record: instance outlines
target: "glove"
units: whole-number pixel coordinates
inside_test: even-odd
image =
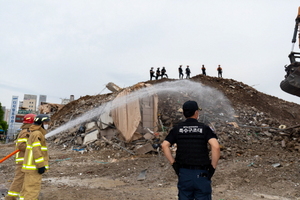
[[[208,178],[210,181],[215,172],[215,169],[211,164],[208,169]]]
[[[43,174],[46,170],[46,168],[44,167],[40,167],[42,168],[38,168],[38,172],[39,174]]]
[[[174,170],[178,177],[179,173],[179,169],[180,167],[178,163],[176,162],[175,161],[172,165],[172,166]]]

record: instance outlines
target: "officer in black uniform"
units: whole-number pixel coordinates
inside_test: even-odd
[[[206,75],[206,69],[204,65],[203,64],[201,70],[202,68],[202,73],[205,77]]]
[[[158,77],[161,76],[161,72],[159,66],[156,71],[156,80],[158,80]]]
[[[153,69],[153,67],[151,67],[150,72],[150,79],[151,81],[153,77],[157,77],[153,74],[155,73]]]
[[[188,64],[185,70],[186,72],[186,79],[190,79],[191,70],[190,69]]]
[[[210,127],[202,123],[198,122],[199,108],[196,101],[188,101],[183,104],[183,113],[186,118],[186,121],[180,123],[172,128],[162,144],[162,148],[167,159],[171,164],[178,176],[178,194],[179,200],[211,200],[211,195],[212,191],[211,184],[211,179],[217,166],[220,155],[220,149],[216,134],[213,131]],[[170,148],[175,142],[177,145],[176,156],[174,160]],[[210,145],[212,153],[211,161],[209,157],[209,151],[207,146],[207,142]]]
[[[165,75],[166,77],[167,79],[168,77],[167,73],[166,75],[166,70],[164,66],[161,71],[161,77],[162,79]]]
[[[184,74],[183,73],[182,65],[180,65],[178,69],[179,75],[179,79],[183,79]]]

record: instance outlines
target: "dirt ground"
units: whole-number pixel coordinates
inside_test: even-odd
[[[213,193],[213,200],[255,200],[259,199],[274,200],[300,200],[300,131],[299,127],[300,117],[300,105],[282,100],[259,92],[251,87],[231,79],[222,79],[197,75],[192,80],[217,89],[223,93],[230,101],[235,111],[237,128],[220,120],[213,121],[221,146],[221,158],[215,174],[212,179]],[[104,200],[121,200],[125,199],[136,200],[148,200],[177,199],[177,178],[172,168],[166,160],[161,151],[153,152],[143,155],[132,155],[116,146],[107,145],[98,149],[92,148],[87,151],[75,151],[69,142],[57,144],[49,140],[50,170],[43,176],[41,200],[69,200],[73,199]],[[97,105],[105,98],[109,99],[110,95],[97,95],[95,96],[86,96],[68,104],[59,112],[52,116],[60,125],[64,123],[64,119],[68,119]],[[8,188],[12,182],[14,171],[14,160],[11,158],[0,164],[0,192]],[[14,144],[0,144],[0,159],[14,150]],[[219,119],[221,114],[204,109],[205,113],[212,113],[212,119]],[[167,111],[161,113],[163,123],[167,124],[169,114],[162,113]],[[158,84],[167,80],[147,81],[152,84]],[[166,108],[166,104],[171,104],[171,100],[166,100],[164,105],[159,106]],[[286,125],[286,130],[279,129],[279,125]]]
[[[51,169],[43,176],[42,187],[42,194],[40,199],[47,200],[69,200],[73,199],[106,200],[121,200],[125,199],[136,200],[144,199],[146,200],[177,199],[176,176],[168,163],[161,153],[156,153],[139,156],[132,156],[122,150],[106,148],[96,152],[83,153],[66,149],[57,149],[57,147],[51,145],[49,149],[51,156]],[[293,152],[277,153],[279,152],[253,151],[249,151],[247,156],[235,156],[229,159],[221,159],[216,172],[212,180],[214,200],[233,200],[272,199],[285,200],[300,199],[299,181],[300,177],[299,152],[296,156]],[[0,189],[8,188],[11,183],[14,172],[14,162],[11,157],[10,159],[0,164],[0,174],[1,180]],[[0,147],[0,157],[3,157],[14,150],[13,144],[2,144]],[[146,170],[145,176],[143,180],[138,180],[142,170]],[[276,164],[281,164],[277,168]]]

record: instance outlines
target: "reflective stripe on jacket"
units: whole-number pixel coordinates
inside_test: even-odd
[[[8,195],[6,196],[19,197],[20,193],[21,192],[8,191]]]
[[[24,157],[26,148],[26,145],[30,132],[28,131],[29,127],[33,124],[23,124],[21,127],[21,132],[20,132],[16,141],[16,150],[20,149],[18,150],[21,150],[16,154],[15,159],[16,164],[23,164]]]
[[[46,131],[40,126],[36,125],[32,125],[29,129],[30,129],[31,133],[29,138],[28,139],[22,169],[23,172],[35,171],[39,168],[44,167],[49,170],[48,160],[49,161],[48,151],[45,138]]]

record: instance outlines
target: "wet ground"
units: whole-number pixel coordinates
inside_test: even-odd
[[[86,199],[121,200],[125,199],[136,200],[144,199],[149,200],[177,199],[176,176],[164,157],[157,154],[152,154],[140,156],[132,156],[121,150],[107,148],[97,151],[82,154],[75,151],[67,150],[61,150],[54,146],[50,146],[51,164],[51,169],[43,176],[42,187],[42,200],[51,200],[55,199],[60,200]],[[243,157],[239,156],[229,159],[221,159],[217,170],[213,179],[213,200],[252,200],[256,199],[277,200],[291,200],[300,199],[299,185],[300,175],[300,165],[298,160],[290,160],[296,155],[286,152],[284,156],[280,153],[276,154],[272,157],[262,155],[258,152],[252,152],[252,156]],[[14,171],[13,166],[15,165],[12,158],[0,164],[1,189],[8,188],[11,183]],[[0,156],[2,157],[13,150],[13,145],[0,145]],[[145,179],[139,180],[142,171]],[[274,165],[279,162],[280,166]]]

